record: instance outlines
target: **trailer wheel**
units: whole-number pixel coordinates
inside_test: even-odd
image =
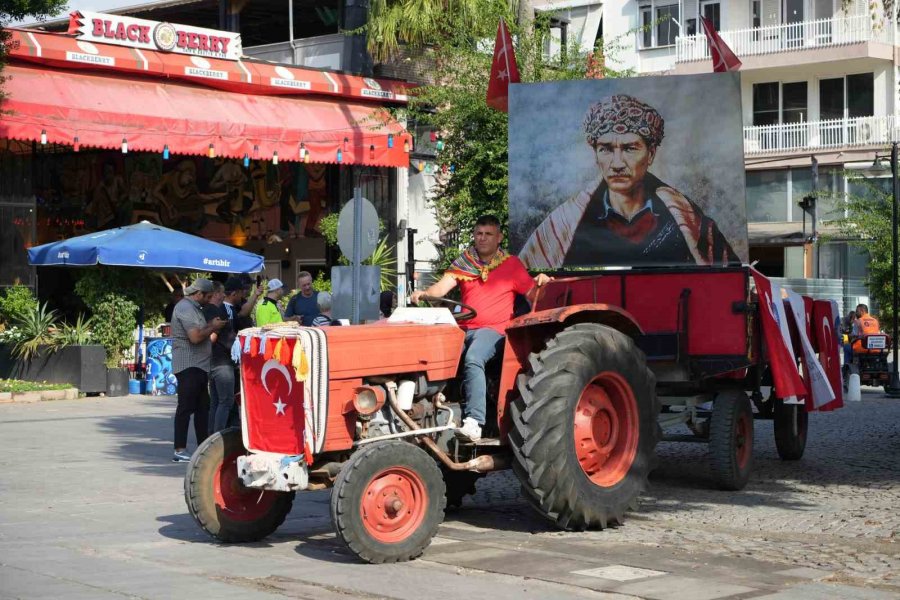
[[[251,542],[260,540],[271,534],[282,524],[292,508],[294,493],[267,491],[245,487],[238,475],[236,462],[237,457],[246,453],[239,428],[231,428],[209,436],[198,449],[190,461],[184,483],[185,499],[190,513],[204,531],[222,542]]]
[[[387,441],[364,446],[354,454],[343,466],[335,482],[330,504],[332,523],[338,536],[355,555],[368,563],[385,563],[407,561],[419,557],[429,545],[443,519],[446,504],[444,479],[434,459],[418,446],[402,441]]]
[[[604,325],[584,323],[568,327],[549,341],[544,351],[530,356],[532,374],[520,375],[518,385],[519,395],[511,405],[512,427],[509,438],[513,455],[513,467],[522,485],[524,495],[539,512],[563,529],[603,528],[623,521],[625,511],[635,506],[639,494],[646,488],[648,474],[655,461],[655,447],[659,437],[657,418],[660,409],[655,389],[655,375],[647,368],[644,355],[627,335]]]
[[[730,390],[718,394],[714,400],[710,429],[709,451],[711,456],[711,469],[716,486],[724,490],[741,490],[747,483],[752,465],[753,435],[753,415],[749,399],[744,391]]]
[[[804,454],[807,439],[808,423],[808,413],[803,405],[788,405],[778,398],[774,406],[774,433],[777,451],[782,460],[799,460]],[[796,413],[797,425],[795,433],[794,429],[794,413]]]

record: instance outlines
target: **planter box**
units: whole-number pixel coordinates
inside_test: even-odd
[[[24,362],[13,357],[9,345],[0,345],[0,377],[19,379],[29,381],[45,381],[51,383],[69,383],[84,393],[107,392],[106,353],[101,345],[73,346],[65,347],[54,353],[43,347],[31,361]]]

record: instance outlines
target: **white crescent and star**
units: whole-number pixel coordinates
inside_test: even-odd
[[[292,388],[292,380],[290,374],[285,365],[281,364],[278,360],[270,359],[264,365],[261,371],[261,380],[264,388],[267,393],[272,394],[268,387],[267,380],[267,376],[270,371],[274,370],[283,376],[288,386],[288,395],[290,395]],[[276,411],[276,415],[284,415],[287,404],[283,403],[280,396],[274,404]]]

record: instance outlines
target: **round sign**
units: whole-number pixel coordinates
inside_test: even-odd
[[[153,32],[153,38],[156,45],[161,51],[170,51],[175,48],[177,40],[177,33],[175,27],[169,23],[164,22],[156,25]]]
[[[360,239],[360,260],[364,260],[371,256],[378,244],[380,232],[378,215],[375,208],[370,201],[362,197],[361,218],[362,225],[361,229],[362,235]],[[338,228],[338,243],[342,253],[349,259],[353,259],[353,246],[354,238],[353,201],[352,199],[344,205],[339,215]]]

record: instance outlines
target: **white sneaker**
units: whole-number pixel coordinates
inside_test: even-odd
[[[481,439],[482,427],[476,420],[470,417],[466,417],[463,421],[461,428],[456,431],[457,435],[467,438],[472,441],[477,441]]]

